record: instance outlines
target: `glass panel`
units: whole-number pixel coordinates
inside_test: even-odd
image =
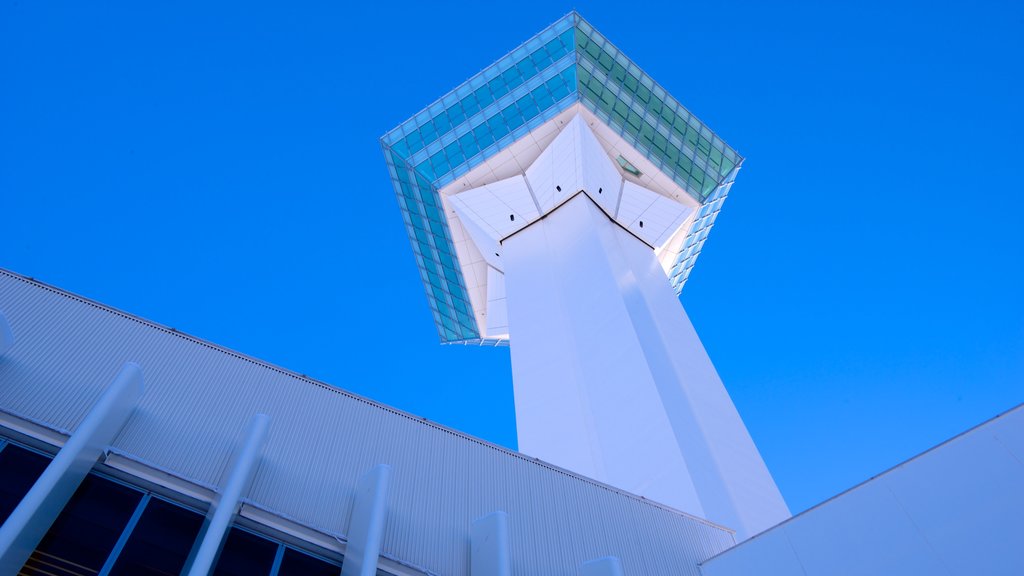
[[[339,572],[339,566],[300,552],[290,548],[286,548],[279,571],[277,576],[338,576]]]
[[[0,452],[0,523],[6,520],[17,505],[41,474],[50,461],[48,457],[42,455],[8,443]]]
[[[480,337],[474,317],[452,307],[455,299],[469,301],[460,267],[442,260],[441,253],[451,254],[454,248],[449,237],[446,218],[434,218],[422,205],[439,202],[436,190],[455,180],[551,116],[579,100],[698,201],[703,201],[727,176],[741,159],[656,83],[576,14],[571,13],[381,138],[405,223],[424,278],[423,262],[444,263],[445,273],[430,277],[437,285],[426,286],[428,305],[449,321],[436,324],[442,341],[467,341]]]
[[[213,573],[216,576],[246,576],[270,573],[278,544],[244,530],[232,528],[229,532]]]
[[[145,510],[110,573],[114,576],[124,576],[175,575],[180,573],[186,561],[203,521],[203,517],[199,514],[157,498],[153,498],[148,503]]]
[[[141,493],[128,487],[94,475],[89,475],[83,481],[26,563],[23,572],[30,574],[44,574],[56,576],[74,576],[98,573],[104,564],[142,497]]]

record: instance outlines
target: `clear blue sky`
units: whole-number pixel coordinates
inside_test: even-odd
[[[460,5],[428,2],[306,3],[200,2],[47,3],[22,1],[0,3],[0,266],[41,280],[501,444],[516,447],[508,349],[440,347],[378,144],[379,136],[574,7],[748,159],[681,298],[794,512],[804,509],[1024,400],[1024,2],[827,3],[621,2],[571,4],[555,1]]]

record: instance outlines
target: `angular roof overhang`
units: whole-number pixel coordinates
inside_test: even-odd
[[[631,157],[620,156],[620,168],[634,168],[639,159],[672,187],[682,191],[699,207],[684,233],[678,235],[666,271],[675,289],[680,292],[743,159],[577,14],[573,11],[381,138],[382,147],[441,341],[502,344],[502,339],[487,339],[467,281],[467,266],[461,262],[452,233],[451,210],[445,208],[442,190],[536,131],[552,127],[551,121],[575,107],[583,110],[620,141]]]

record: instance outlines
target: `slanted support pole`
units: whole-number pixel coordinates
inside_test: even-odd
[[[350,521],[347,544],[341,572],[341,576],[375,576],[387,510],[387,495],[390,472],[390,466],[382,464],[373,468],[362,478],[357,486],[354,506]]]
[[[0,355],[4,354],[14,345],[14,337],[13,332],[7,320],[2,311],[0,311]]]
[[[619,559],[614,556],[609,556],[592,560],[584,563],[581,567],[581,576],[625,576]]]
[[[240,500],[251,484],[260,456],[271,418],[265,414],[256,414],[250,420],[247,430],[227,472],[227,479],[215,497],[193,549],[191,561],[184,572],[191,576],[207,576],[211,571],[223,544],[224,538],[240,506]]]
[[[114,380],[106,389],[61,449],[0,529],[0,574],[15,574],[21,569],[75,491],[127,420],[143,393],[143,377],[141,368],[137,364],[129,362],[124,365]]]
[[[501,510],[480,518],[473,522],[471,528],[471,576],[511,576],[511,561],[509,551],[509,542],[507,514]]]

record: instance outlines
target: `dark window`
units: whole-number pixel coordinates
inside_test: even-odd
[[[0,525],[6,520],[38,478],[49,463],[50,458],[8,443],[0,452]]]
[[[289,548],[286,548],[278,576],[336,576],[340,573],[338,566]]]
[[[142,497],[141,493],[121,484],[91,474],[85,478],[24,566],[24,572],[61,576],[73,576],[96,573],[102,568]]]
[[[275,543],[243,530],[232,528],[229,532],[213,573],[217,576],[246,576],[270,573],[278,545]]]
[[[149,502],[114,566],[111,575],[118,576],[175,575],[181,573],[203,521],[203,517],[197,513],[153,497]]]

